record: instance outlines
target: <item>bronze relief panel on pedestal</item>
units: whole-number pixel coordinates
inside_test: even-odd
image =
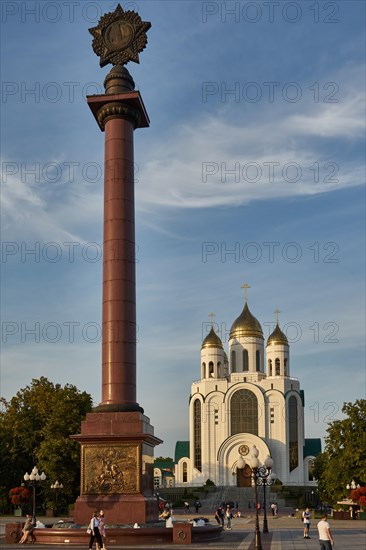
[[[102,444],[82,445],[82,461],[81,494],[134,494],[140,492],[140,452],[139,445],[133,444],[122,444],[118,445]]]

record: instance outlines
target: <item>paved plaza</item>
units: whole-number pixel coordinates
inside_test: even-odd
[[[316,526],[317,520],[313,521],[310,533],[311,539],[303,539],[303,529],[301,521],[293,517],[281,516],[277,518],[268,517],[269,534],[261,534],[263,550],[319,550]],[[222,540],[217,542],[197,544],[193,544],[189,547],[204,550],[254,550],[254,515],[232,520],[232,530],[223,532]],[[329,519],[335,542],[334,550],[366,550],[366,522],[362,520],[335,520]],[[167,550],[183,548],[183,545],[150,545],[140,546],[110,546],[110,549],[120,549],[129,550],[135,548],[156,550],[160,548]],[[19,518],[0,518],[1,531],[0,536],[0,546],[2,550],[14,549],[15,545],[5,545],[4,540],[5,523]],[[52,545],[53,548],[82,548],[85,546],[65,545]],[[187,521],[187,515],[176,514],[177,521],[182,520]],[[33,549],[45,549],[44,545],[31,544]],[[262,530],[263,517],[260,517],[260,526]],[[42,520],[49,522],[49,517]]]

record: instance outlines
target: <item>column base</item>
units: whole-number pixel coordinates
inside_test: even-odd
[[[138,495],[85,495],[79,496],[75,503],[74,514],[74,522],[78,524],[84,525],[88,524],[93,515],[94,511],[98,511],[103,510],[107,524],[118,525],[131,524],[132,527],[136,522],[141,525],[151,521],[155,521],[158,517],[157,502],[154,497],[146,497],[140,494]]]
[[[158,519],[158,506],[153,494],[154,447],[163,441],[155,436],[149,418],[139,412],[94,412],[87,414],[86,419],[81,425],[81,434],[70,436],[81,444],[81,493],[75,504],[74,522],[85,525],[90,521],[94,511],[104,509],[107,523],[114,524],[144,523]]]

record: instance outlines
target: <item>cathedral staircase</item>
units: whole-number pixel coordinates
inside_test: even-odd
[[[247,514],[255,510],[254,497],[254,491],[252,487],[242,487],[229,486],[225,487],[217,487],[217,490],[213,493],[209,494],[202,504],[206,512],[214,511],[223,503],[234,503],[234,508],[238,503],[238,508],[242,514]],[[271,502],[277,502],[280,511],[285,509],[285,501],[276,493],[267,488],[266,492],[267,514]],[[263,507],[263,487],[258,487],[258,499]]]

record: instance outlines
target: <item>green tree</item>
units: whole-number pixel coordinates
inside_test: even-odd
[[[342,412],[346,417],[341,420],[335,420],[329,424],[325,441],[325,450],[315,459],[314,474],[317,480],[320,499],[334,505],[337,501],[350,496],[345,486],[353,480],[361,485],[366,485],[366,400],[361,399],[351,403],[343,403]]]
[[[40,472],[44,471],[47,477],[42,487],[43,497],[50,506],[55,499],[55,493],[49,486],[58,479],[65,486],[59,496],[59,502],[65,504],[73,502],[79,493],[80,467],[80,445],[68,436],[80,432],[80,423],[92,409],[92,400],[90,395],[85,392],[80,392],[75,386],[67,384],[63,387],[59,384],[54,384],[44,377],[33,379],[30,385],[19,391],[9,402],[1,397],[2,409],[0,416],[0,445],[2,449],[0,459],[0,484],[2,493],[8,493],[10,489],[23,483],[23,476],[26,471],[30,472],[35,464]]]

